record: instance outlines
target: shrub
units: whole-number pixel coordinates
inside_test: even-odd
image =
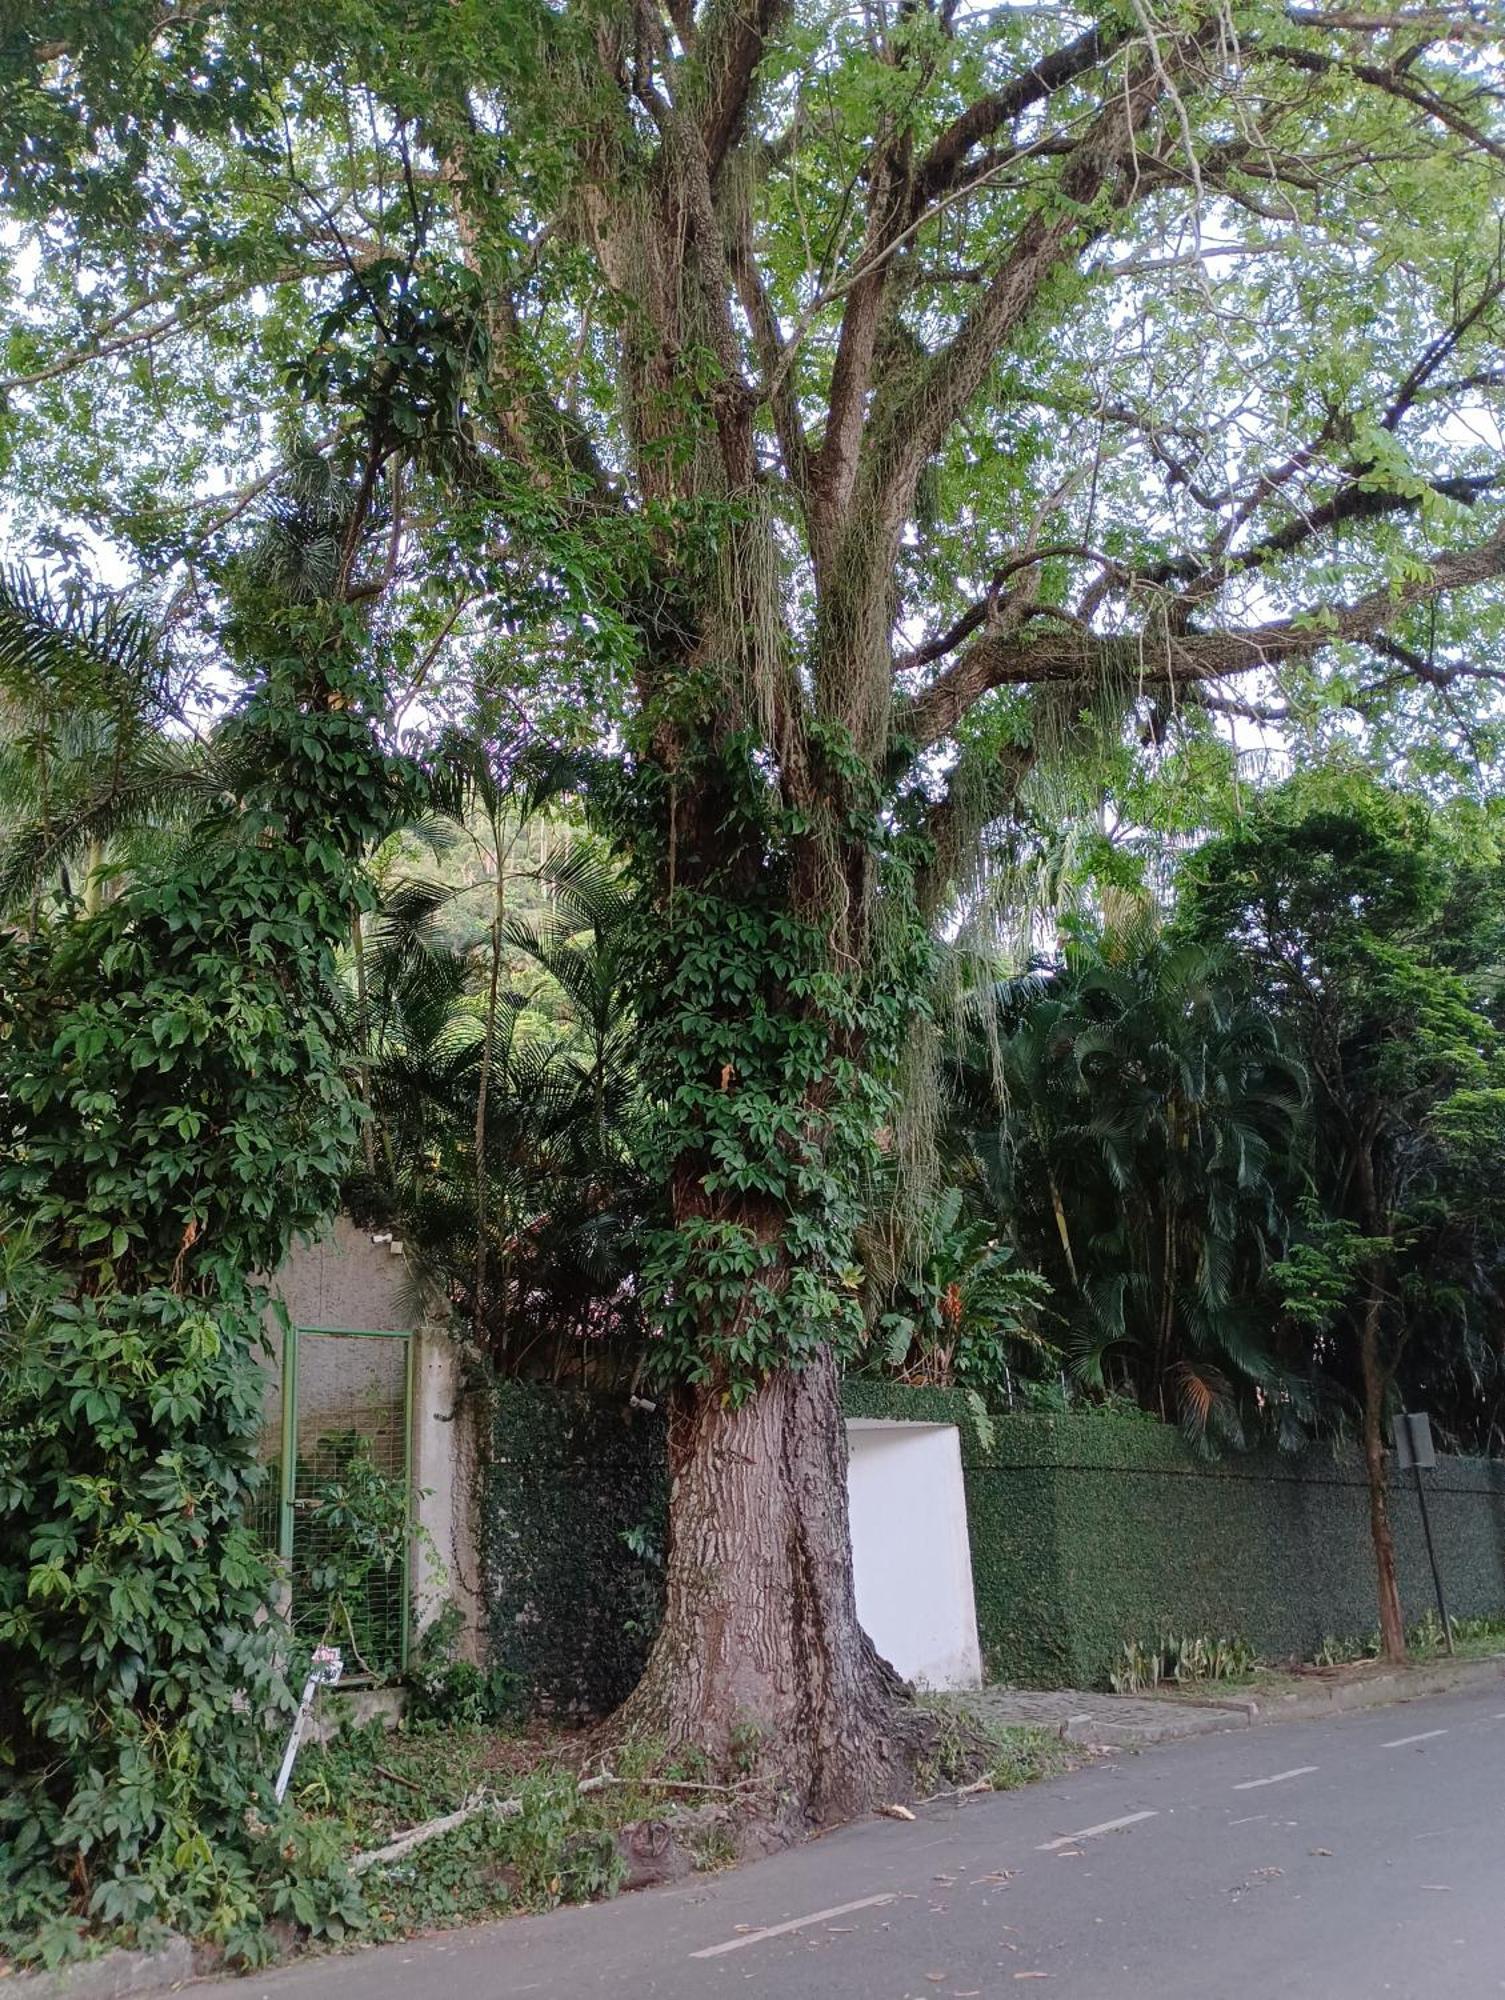
[[[7,1526],[0,1567],[0,1925],[34,1954],[57,1956],[83,1925],[168,1923],[230,1939],[255,1921],[254,1872],[278,1854],[300,1880],[294,1911],[303,1923],[342,1925],[358,1912],[337,1876],[310,1878],[270,1804],[265,1724],[287,1698],[278,1662],[287,1637],[272,1612],[273,1577],[250,1528],[262,1388],[255,1361],[267,1298],[252,1280],[332,1211],[359,1126],[330,1011],[331,951],[362,895],[357,858],[389,813],[394,792],[352,679],[335,702],[326,665],[317,681],[277,670],[224,728],[248,782],[155,877],[145,875],[94,914],[39,918],[29,931],[0,934],[0,987],[9,1002],[0,1051],[0,1238],[11,1241],[0,1371],[0,1475]]]

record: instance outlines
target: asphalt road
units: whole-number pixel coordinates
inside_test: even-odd
[[[1505,1676],[1496,1691],[1410,1703],[1311,1723],[1248,1728],[1167,1746],[1020,1792],[927,1809],[914,1824],[876,1820],[740,1870],[598,1906],[497,1923],[258,1976],[237,1989],[273,2000],[589,2000],[598,1995],[665,2000],[972,2000],[1038,1992],[1048,2000],[1329,2000],[1464,2000],[1505,1993]]]

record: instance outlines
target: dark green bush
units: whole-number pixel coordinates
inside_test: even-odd
[[[250,1527],[263,1387],[255,1361],[266,1302],[252,1274],[275,1270],[296,1232],[313,1230],[332,1210],[359,1127],[331,1012],[332,952],[362,894],[358,856],[386,822],[394,791],[353,680],[333,700],[327,669],[317,695],[293,672],[275,673],[224,728],[256,782],[215,808],[174,863],[83,918],[71,910],[0,935],[0,1237],[9,1242],[0,1396],[0,1931],[41,1955],[58,1955],[82,1926],[166,1923],[233,1941],[256,1923],[258,1870],[312,1868],[292,1912],[310,1927],[341,1929],[359,1906],[277,1827],[267,1785],[277,1746],[266,1730],[285,1703],[286,1632],[273,1613],[274,1579]]]

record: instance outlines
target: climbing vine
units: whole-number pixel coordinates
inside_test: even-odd
[[[886,1129],[895,1115],[901,1045],[924,994],[931,945],[914,907],[913,870],[926,845],[880,808],[878,786],[838,733],[822,749],[831,766],[833,809],[818,818],[783,807],[750,738],[731,737],[718,749],[711,789],[725,804],[714,836],[685,851],[657,780],[617,807],[636,871],[646,881],[632,935],[640,1062],[657,1086],[657,1150],[673,1213],[648,1239],[644,1275],[660,1331],[652,1360],[661,1379],[715,1385],[737,1401],[780,1365],[798,1366],[827,1345],[850,1357],[866,1338],[855,1240]]]
[[[370,690],[350,666],[346,613],[315,605],[283,623],[290,643],[219,732],[248,782],[202,818],[177,858],[83,919],[67,911],[0,940],[0,980],[9,1008],[0,1047],[0,1211],[9,1251],[0,1378],[0,1499],[8,1524],[0,1559],[0,1927],[32,1954],[59,1957],[86,1926],[168,1921],[252,1953],[268,1856],[279,1872],[263,1730],[285,1699],[286,1631],[273,1612],[274,1580],[251,1524],[263,1390],[255,1360],[268,1299],[255,1274],[275,1271],[292,1239],[330,1213],[360,1128],[330,1009],[331,948],[364,898],[359,856],[388,826],[407,777],[373,735]],[[336,1932],[359,1916],[353,1894],[336,1883],[298,1893],[300,1920]]]

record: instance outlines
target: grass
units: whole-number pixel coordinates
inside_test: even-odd
[[[612,1752],[611,1770],[620,1783],[583,1795],[576,1780],[596,1763],[587,1734],[536,1727],[514,1730],[478,1727],[386,1731],[373,1724],[304,1751],[291,1792],[300,1812],[347,1856],[379,1848],[407,1829],[452,1811],[481,1790],[522,1803],[514,1818],[486,1814],[361,1877],[369,1918],[360,1940],[368,1942],[613,1895],[624,1881],[621,1829],[643,1819],[665,1820],[694,1869],[712,1871],[737,1860],[737,1807],[752,1800],[735,1787],[717,1788],[703,1758],[670,1758],[653,1743],[628,1744]],[[929,1701],[941,1724],[931,1761],[915,1775],[921,1798],[977,1780],[980,1763],[990,1788],[1001,1792],[1061,1774],[1081,1761],[1081,1755],[1047,1728],[984,1726],[947,1702]]]
[[[938,1718],[938,1734],[930,1758],[916,1770],[916,1793],[923,1798],[983,1780],[993,1791],[1008,1791],[1059,1775],[1083,1761],[1080,1749],[1064,1742],[1055,1730],[1031,1725],[1008,1725],[985,1721],[968,1707],[965,1697],[929,1695],[920,1697],[920,1705]]]
[[[712,1787],[700,1759],[667,1759],[657,1744],[627,1744],[614,1751],[611,1768],[618,1782],[596,1793],[580,1793],[576,1782],[590,1764],[590,1741],[583,1734],[534,1728],[515,1731],[478,1727],[388,1732],[373,1724],[306,1751],[297,1768],[291,1796],[312,1825],[330,1834],[347,1859],[383,1846],[400,1832],[455,1810],[479,1792],[521,1803],[515,1817],[483,1813],[393,1863],[371,1868],[361,1878],[368,1908],[365,1942],[615,1894],[626,1868],[617,1836],[622,1829],[649,1816],[669,1822],[695,1868],[720,1868],[735,1858],[735,1837],[725,1818],[707,1814],[699,1791],[673,1789],[706,1786],[705,1797],[730,1805],[733,1795]]]
[[[1039,1727],[996,1725],[990,1731],[996,1751],[987,1773],[993,1790],[1007,1791],[1057,1776],[1077,1767],[1084,1760],[1081,1751],[1065,1742],[1056,1732]]]

